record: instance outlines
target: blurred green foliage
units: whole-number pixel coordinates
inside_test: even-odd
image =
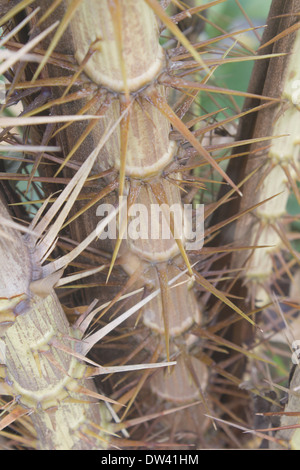
[[[208,21],[202,39],[216,37],[222,34],[222,29],[227,32],[246,29],[252,26],[257,27],[262,26],[257,30],[257,35],[253,31],[237,36],[246,46],[254,50],[259,46],[259,40],[257,36],[261,37],[271,4],[271,0],[227,0],[218,5],[211,7],[207,10],[206,16]],[[218,67],[214,74],[214,78],[216,85],[240,91],[246,91],[254,63],[254,60],[238,63],[225,64]],[[203,108],[209,112],[217,108],[207,97],[203,96],[201,102]],[[221,43],[224,49],[224,54],[233,45],[233,41],[227,40]],[[221,107],[228,104],[228,100],[218,97],[218,101]],[[239,107],[242,107],[243,101],[243,97],[236,97],[235,100]],[[241,55],[250,54],[246,49],[241,48]],[[201,3],[211,3],[211,0],[205,0]],[[212,25],[218,25],[218,29]],[[247,16],[250,20],[250,25],[247,18]]]

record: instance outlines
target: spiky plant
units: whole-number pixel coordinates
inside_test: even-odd
[[[299,149],[299,92],[300,75],[295,58],[299,52],[299,1],[273,1],[258,54],[242,40],[241,34],[258,32],[248,17],[249,26],[232,33],[215,24],[219,35],[209,38],[199,36],[211,9],[232,0],[218,0],[208,3],[147,0],[52,0],[40,1],[0,2],[3,10],[0,72],[7,80],[0,136],[8,151],[24,150],[23,158],[2,157],[1,258],[3,269],[0,277],[1,361],[1,394],[13,396],[12,401],[3,400],[2,435],[9,439],[7,445],[49,449],[98,449],[135,447],[176,448],[216,448],[259,446],[264,439],[283,447],[297,447],[298,437],[278,437],[255,429],[255,403],[259,400],[274,407],[270,414],[284,413],[278,398],[267,394],[283,378],[274,366],[275,354],[288,354],[270,342],[284,306],[287,310],[285,320],[294,321],[296,301],[288,297],[288,285],[299,257],[291,241],[285,203],[291,190],[299,200],[297,184]],[[249,91],[237,91],[217,83],[216,76],[225,64],[255,62]],[[185,230],[184,204],[194,204],[194,216],[197,202],[203,202],[204,246],[191,243]],[[10,106],[22,103],[20,116],[8,117]],[[252,443],[239,430],[252,430],[258,439]],[[8,160],[21,162],[16,172],[9,171]],[[159,209],[162,217],[150,220],[152,206]],[[89,378],[107,374],[108,380],[92,383]],[[214,109],[205,110],[205,98],[216,104]],[[107,228],[116,229],[115,235],[105,240]],[[242,111],[235,98],[246,99]],[[12,181],[25,181],[25,186],[16,188]],[[170,235],[165,238],[160,234],[166,226]],[[8,213],[5,202],[10,204],[12,220]]]

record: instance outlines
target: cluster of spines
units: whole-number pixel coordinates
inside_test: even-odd
[[[245,269],[245,275],[248,282],[254,284],[256,293],[252,293],[257,299],[257,305],[262,306],[270,302],[270,279],[274,278],[274,272],[276,268],[274,257],[284,247],[293,254],[293,249],[280,228],[280,220],[286,213],[287,202],[290,194],[290,190],[294,191],[298,201],[300,200],[299,193],[296,182],[299,174],[299,133],[300,115],[299,110],[297,84],[299,84],[299,72],[295,58],[299,52],[300,33],[297,32],[289,60],[285,71],[281,95],[282,104],[276,108],[274,113],[273,136],[268,154],[269,161],[262,169],[263,176],[260,178],[256,192],[256,197],[263,203],[254,210],[257,221],[253,223],[255,228],[252,232],[252,245],[263,247],[255,249],[247,262]]]

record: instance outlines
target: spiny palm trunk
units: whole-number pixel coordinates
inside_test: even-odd
[[[91,251],[77,262],[81,269],[88,258],[105,266],[105,277],[93,276],[94,285],[105,284],[112,289],[108,296],[113,306],[128,288],[142,287],[143,295],[131,302],[141,306],[124,337],[132,336],[155,362],[161,357],[178,361],[172,369],[151,374],[147,371],[133,386],[126,384],[119,401],[129,404],[122,418],[128,413],[147,379],[156,401],[180,404],[193,404],[191,428],[186,415],[176,414],[167,437],[172,441],[177,431],[186,432],[182,442],[200,447],[203,417],[202,404],[210,415],[209,406],[204,398],[209,366],[228,384],[240,385],[245,367],[237,374],[217,366],[209,355],[202,352],[203,344],[220,353],[227,346],[244,357],[250,354],[243,346],[239,327],[235,340],[231,335],[221,339],[216,333],[223,325],[228,329],[227,317],[235,310],[251,328],[254,322],[244,313],[245,302],[239,300],[240,291],[216,289],[216,280],[209,282],[202,271],[192,266],[193,261],[199,261],[199,249],[190,257],[187,253],[185,237],[177,237],[175,232],[184,233],[184,217],[176,224],[167,208],[175,204],[179,215],[183,212],[180,189],[186,184],[182,169],[186,159],[193,169],[208,163],[233,187],[224,199],[234,196],[240,201],[239,185],[253,169],[250,157],[239,167],[233,158],[228,177],[197,138],[206,132],[199,129],[193,133],[182,124],[184,116],[194,100],[198,89],[205,86],[207,75],[201,84],[185,79],[186,68],[208,70],[197,53],[168,19],[158,2],[151,0],[83,0],[55,2],[48,0],[22,3],[23,7],[30,5],[41,9],[32,16],[29,30],[30,40],[60,19],[57,31],[42,38],[39,66],[26,68],[27,86],[43,86],[36,112],[47,112],[46,96],[51,92],[51,115],[89,114],[99,117],[86,124],[75,120],[57,132],[50,122],[41,131],[43,145],[59,141],[66,160],[55,171],[55,176],[71,177],[91,159],[92,175],[79,194],[92,202],[75,204],[72,223],[68,223],[73,242],[80,243],[93,233],[99,221],[95,207],[105,200],[118,207],[126,200],[128,208],[143,207],[149,216],[151,205],[165,206],[163,216],[169,218],[170,238],[152,238],[150,220],[140,218],[140,232],[144,229],[144,238],[128,236],[122,241],[124,218],[119,219],[118,239],[101,244],[97,239],[91,246]],[[98,404],[86,403],[87,396],[98,397],[93,388],[88,392],[85,380],[92,372],[79,361],[103,336],[103,331],[92,331],[82,342],[82,333],[92,321],[90,315],[82,318],[82,328],[76,331],[68,325],[60,303],[51,286],[46,297],[38,282],[42,271],[44,278],[62,267],[58,258],[42,268],[33,257],[35,252],[12,230],[10,247],[5,240],[2,244],[10,271],[17,250],[21,250],[25,260],[17,263],[13,293],[6,280],[0,296],[4,301],[1,313],[6,324],[1,334],[6,353],[1,392],[21,396],[15,415],[31,412],[40,448],[104,448],[110,445],[107,433],[110,429]],[[240,239],[242,232],[244,245],[269,243],[269,239],[259,240],[261,233],[269,232],[268,214],[260,207],[254,215],[261,218],[257,224],[250,223],[245,233],[242,217],[233,237],[223,239],[218,248]],[[202,313],[195,291],[195,285],[217,299],[217,313],[221,303],[227,307],[226,317],[210,314],[221,322],[206,329],[201,329]],[[160,46],[159,38],[163,21],[188,50],[194,62],[186,64],[186,50],[175,49],[175,59]],[[230,214],[239,218],[238,212],[254,204],[252,187],[258,185],[254,177],[244,185],[242,204]],[[299,1],[284,2],[285,16],[278,28],[279,33],[294,22],[294,13],[299,10]],[[168,104],[170,86],[187,93],[186,102],[178,101],[176,114]],[[264,94],[264,99],[280,98],[284,88],[283,81],[274,87],[270,89],[256,88],[251,93]],[[257,126],[258,132],[248,137],[264,137],[271,134],[271,118],[263,112],[258,116],[265,116],[266,126]],[[107,294],[108,290],[95,287],[84,295],[87,304]],[[248,263],[243,274],[257,285],[261,280],[261,273],[254,272],[255,266]],[[244,266],[245,256],[230,256],[229,273]],[[113,128],[114,123],[119,124],[103,146],[98,144]],[[130,280],[114,276],[121,265]],[[292,34],[287,45],[279,46],[279,51],[285,51],[296,38]],[[280,14],[281,10],[276,0],[271,11]],[[137,401],[137,409],[147,413],[143,403]],[[50,229],[43,241],[55,239]],[[270,195],[268,188],[266,193],[257,194],[258,200]],[[161,221],[154,229],[159,233],[162,229]],[[229,406],[228,413],[235,418],[234,409]],[[7,279],[8,273],[3,270],[3,279]],[[21,66],[17,78],[23,77]],[[128,222],[135,221],[132,212]],[[91,158],[95,148],[100,151]],[[187,143],[193,147],[186,150]]]
[[[158,25],[154,14],[144,2],[128,2],[121,12],[121,2],[115,10],[111,4],[94,2],[76,3],[79,7],[70,25],[71,37],[74,42],[73,55],[77,49],[79,67],[91,48],[95,47],[88,65],[92,64],[91,70],[82,70],[92,77],[91,88],[102,84],[110,88],[105,96],[106,106],[94,100],[95,109],[105,107],[104,126],[96,125],[92,135],[93,143],[97,142],[105,127],[105,123],[118,118],[121,110],[129,106],[131,94],[146,87],[146,93],[141,92],[132,102],[125,125],[121,120],[121,137],[113,136],[106,145],[105,150],[94,165],[94,171],[103,171],[112,165],[120,172],[119,196],[127,194],[129,199],[144,204],[148,209],[151,200],[170,205],[175,203],[181,207],[180,191],[176,185],[161,178],[162,172],[173,159],[176,148],[175,142],[169,140],[170,124],[159,108],[165,101],[165,88],[156,82],[166,64],[166,57],[158,41]],[[11,350],[16,349],[13,339],[19,340],[29,352],[24,354],[25,361],[29,361],[28,355],[33,350],[26,376],[19,379],[21,384],[14,380],[12,393],[21,392],[21,403],[32,411],[44,406],[46,413],[33,413],[40,444],[42,448],[76,448],[81,445],[85,447],[86,443],[80,439],[80,435],[92,434],[92,429],[78,429],[89,425],[89,417],[85,410],[89,411],[90,405],[82,405],[82,409],[64,404],[54,412],[53,436],[49,437],[49,429],[52,425],[48,410],[58,403],[44,389],[50,391],[52,379],[50,372],[44,377],[49,356],[61,372],[54,375],[58,382],[53,385],[58,401],[83,400],[75,392],[81,389],[78,380],[85,371],[77,372],[75,365],[77,361],[67,350],[71,347],[66,338],[72,335],[64,319],[64,327],[55,327],[56,316],[49,324],[50,331],[43,332],[44,323],[40,328],[47,338],[53,332],[55,340],[49,339],[51,345],[42,342],[42,349],[50,347],[50,352],[39,351],[40,337],[37,344],[20,339],[30,324],[35,325],[42,313],[36,313],[34,306],[39,310],[53,310],[60,315],[62,311],[50,294],[47,298],[48,303],[46,309],[35,297],[31,300],[30,311],[15,322],[7,331],[4,341],[9,354],[8,344],[12,343]],[[180,260],[180,251],[186,257],[181,239],[175,241],[171,236],[171,240],[146,243],[127,245],[127,260],[123,266],[130,273],[138,268],[143,277],[142,284],[150,283],[153,291],[160,287],[162,299],[150,302],[145,313],[145,324],[158,333],[151,347],[155,351],[165,336],[166,357],[174,356],[177,348],[174,343],[170,352],[169,341],[188,329],[199,316],[198,308],[194,294],[187,284],[187,276],[180,276],[184,283],[169,293],[168,282],[179,273],[184,260]],[[98,23],[93,23],[94,17],[88,7],[92,7],[103,29],[101,35],[109,38],[108,43],[101,39],[101,64],[96,64],[100,76],[92,76],[96,65],[91,62],[97,55],[97,43],[90,38],[98,35]],[[129,36],[125,39],[130,45],[128,57],[123,58],[120,54],[121,43],[114,44],[113,36],[118,34],[115,13],[123,25],[122,33]],[[22,351],[18,350],[18,354],[7,358],[7,381],[23,366],[18,358]],[[176,391],[175,400],[191,399],[198,395],[197,388],[180,387]],[[174,393],[169,386],[160,386],[160,377],[154,388],[163,396]],[[178,372],[184,376],[175,380],[179,385],[186,382],[186,372],[182,363]],[[42,383],[34,386],[31,394],[28,376],[39,383],[37,374],[40,374]],[[142,41],[140,50],[133,54],[137,34]],[[55,353],[61,340],[67,352],[60,351],[60,361]],[[205,367],[200,365],[199,380],[206,378]],[[98,415],[91,425],[102,426],[97,404]],[[75,4],[66,2],[66,11],[73,10]],[[78,14],[83,28],[77,28],[76,23],[78,19]],[[128,189],[124,178],[131,178]],[[50,6],[43,2],[44,12]],[[71,140],[70,150],[74,148],[75,142]],[[78,412],[78,426],[74,416]],[[186,306],[189,315],[183,315]],[[60,435],[65,433],[65,440],[61,439]],[[148,54],[141,60],[148,47]],[[69,139],[74,139],[74,130]],[[175,229],[172,221],[171,232]],[[90,345],[83,353],[89,352]],[[64,433],[64,426],[68,432]]]
[[[117,93],[99,126],[95,130],[96,134],[103,131],[111,119],[115,121],[128,106],[128,114],[121,123],[120,130],[107,144],[97,161],[100,171],[113,167],[119,170],[119,196],[127,195],[129,203],[142,204],[149,215],[152,205],[160,204],[181,206],[181,193],[176,183],[181,181],[180,175],[172,174],[169,180],[164,175],[164,171],[173,160],[177,152],[176,143],[169,138],[171,128],[170,121],[160,108],[166,101],[167,89],[159,83],[158,79],[168,65],[165,53],[159,43],[158,21],[146,2],[116,2],[115,10],[109,3],[103,2],[100,8],[95,2],[85,2],[75,15],[72,29],[77,58],[80,64],[91,44],[91,38],[101,32],[101,53],[95,53],[84,69],[87,74],[94,82],[104,86],[112,93]],[[161,294],[140,312],[143,323],[154,332],[159,334],[158,341],[165,337],[167,356],[174,354],[177,348],[174,344],[175,339],[191,327],[195,321],[200,321],[200,315],[193,291],[186,282],[180,287],[169,290],[167,283],[180,272],[180,267],[186,262],[181,255],[184,250],[184,239],[154,239],[150,230],[156,230],[160,237],[161,227],[150,227],[151,221],[143,239],[132,240],[129,235],[121,250],[124,254],[121,260],[123,268],[130,275],[139,271],[142,278],[140,284],[151,285],[151,289],[161,288]],[[83,34],[76,26],[76,18],[86,18]],[[91,12],[96,12],[100,23],[93,24],[90,16]],[[183,227],[171,227],[171,232],[178,228],[183,234]],[[183,276],[180,281],[186,280],[187,276]],[[168,345],[171,339],[171,353]],[[163,389],[162,383],[157,389]]]
[[[3,417],[0,424],[2,428],[19,417],[29,414],[36,430],[37,445],[38,449],[69,450],[98,448],[101,432],[98,440],[88,435],[95,431],[95,426],[105,426],[105,412],[97,402],[93,403],[89,395],[95,398],[97,395],[91,381],[87,382],[84,378],[88,367],[79,361],[72,353],[76,355],[75,346],[80,337],[76,331],[71,329],[56,293],[49,286],[49,292],[38,293],[34,294],[36,282],[39,282],[41,272],[38,261],[35,256],[35,246],[36,240],[33,235],[28,234],[22,237],[16,228],[10,227],[11,220],[2,202],[0,208],[2,227],[5,231],[0,238],[0,255],[2,266],[0,278],[0,319],[2,352],[1,379],[0,387],[1,394],[13,397],[15,402],[8,415]],[[103,448],[107,446],[103,437]]]

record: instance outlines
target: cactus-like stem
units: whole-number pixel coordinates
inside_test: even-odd
[[[180,175],[174,175],[175,182],[166,179],[163,172],[174,159],[178,144],[170,139],[171,125],[170,120],[153,101],[154,93],[162,106],[167,100],[167,87],[158,83],[158,78],[166,69],[167,55],[159,43],[159,22],[146,1],[119,1],[115,2],[86,0],[81,2],[70,22],[68,33],[71,39],[68,45],[69,53],[73,52],[81,69],[99,89],[105,89],[110,103],[103,117],[92,129],[87,140],[96,146],[110,121],[116,121],[124,111],[129,110],[119,128],[109,139],[96,160],[93,171],[98,173],[112,169],[119,173],[119,194],[133,199],[136,205],[142,205],[149,216],[153,205],[176,206],[182,216],[183,211],[180,191],[176,181],[180,182]],[[202,319],[188,273],[180,279],[178,287],[169,288],[168,284],[185,268],[191,271],[184,249],[185,240],[183,236],[177,238],[174,231],[184,232],[184,218],[180,218],[180,227],[170,214],[169,221],[170,239],[154,238],[150,231],[160,234],[162,221],[158,221],[158,226],[140,223],[145,232],[143,238],[135,239],[129,236],[121,243],[116,243],[115,256],[119,255],[124,270],[131,276],[138,268],[142,273],[138,284],[154,290],[161,288],[161,294],[143,308],[141,318],[145,326],[156,333],[158,340],[165,342],[167,356],[180,353],[174,340]],[[70,150],[75,144],[74,129],[66,129]],[[205,366],[201,365],[198,376],[204,387],[206,380]],[[184,377],[180,378],[185,368],[177,367],[172,375],[179,373],[178,382],[185,381]],[[85,157],[80,150],[74,154],[77,160]],[[195,384],[191,378],[191,386],[195,388],[194,395],[200,397]],[[92,110],[96,111],[102,103],[94,102]],[[49,1],[42,7],[47,8]]]
[[[70,327],[60,302],[53,289],[45,296],[34,295],[30,288],[41,271],[35,258],[34,246],[35,242],[35,234],[26,234],[23,238],[13,225],[4,206],[1,201],[0,208],[2,224],[6,231],[0,235],[0,258],[5,265],[1,272],[1,293],[0,328],[2,352],[1,361],[4,366],[1,383],[1,392],[12,397],[30,415],[36,431],[39,449],[60,450],[106,448],[108,444],[107,433],[99,434],[99,440],[88,435],[94,431],[93,424],[106,427],[107,410],[95,400],[97,395],[92,382],[85,379],[86,365],[77,358],[75,348],[80,337],[77,332]]]
[[[270,136],[270,148],[258,158],[255,155],[261,144],[253,143],[249,150],[255,154],[249,158],[245,170],[246,174],[259,169],[243,189],[245,197],[241,205],[241,210],[245,209],[248,200],[253,204],[262,203],[249,215],[237,222],[236,237],[249,245],[265,247],[253,249],[252,253],[248,252],[241,256],[234,255],[233,267],[244,267],[245,278],[248,286],[252,285],[251,289],[257,306],[263,306],[270,301],[268,290],[271,278],[274,273],[274,262],[271,256],[284,246],[278,226],[279,219],[285,215],[288,197],[299,167],[299,135],[300,113],[296,100],[298,96],[297,87],[299,81],[300,73],[297,60],[300,48],[300,33],[295,30],[274,44],[273,52],[291,51],[289,55],[278,58],[271,59],[267,76],[276,76],[276,80],[266,80],[266,85],[263,93],[281,98],[281,103],[269,109],[259,111],[252,137]],[[291,15],[289,20],[282,20],[278,26],[278,33],[295,25],[298,19],[292,14],[299,10],[299,2],[293,2],[285,6]]]
[[[278,431],[276,428],[275,436],[278,441],[271,443],[270,447],[274,450],[282,450],[282,442],[289,450],[299,450],[300,448],[299,401],[300,374],[299,373],[299,349],[293,353],[295,359],[294,363],[297,364],[295,369],[289,386],[290,390],[288,401],[280,419],[280,426]]]

